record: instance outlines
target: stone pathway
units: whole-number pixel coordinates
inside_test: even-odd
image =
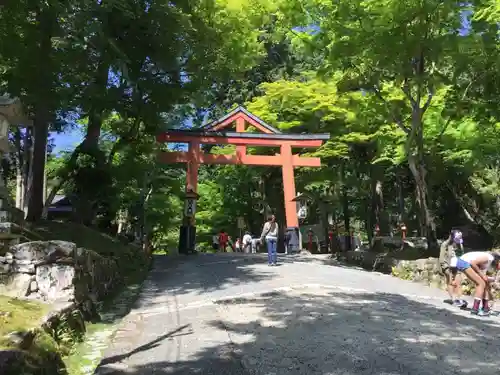
[[[275,375],[371,374],[376,375],[414,374],[425,375],[479,373],[483,375],[497,375],[500,367],[500,347],[495,345],[500,333],[500,318],[481,319],[444,304],[445,293],[435,289],[383,275],[337,266],[325,265],[323,260],[316,257],[287,260],[278,267],[268,267],[265,258],[259,255],[221,254],[187,258],[173,267],[168,264],[169,258],[159,258],[135,307],[121,325],[95,374],[132,375],[160,374]]]

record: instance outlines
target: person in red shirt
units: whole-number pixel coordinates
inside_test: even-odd
[[[225,252],[226,250],[229,238],[228,234],[223,230],[221,230],[219,234],[219,250]]]

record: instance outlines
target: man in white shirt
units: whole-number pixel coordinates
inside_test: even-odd
[[[251,250],[252,238],[249,232],[247,230],[244,235],[242,240],[243,246],[243,252],[246,253],[250,253]]]
[[[490,287],[490,281],[486,274],[487,270],[493,265],[498,269],[500,254],[495,252],[477,252],[468,252],[456,259],[456,269],[464,273],[476,286],[474,297],[474,302],[470,313],[481,316],[486,316],[490,315],[490,306],[489,301],[492,300],[492,295]],[[482,301],[482,309],[480,309],[481,303]]]

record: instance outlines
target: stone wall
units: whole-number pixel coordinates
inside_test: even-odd
[[[392,275],[407,280],[426,283],[426,284],[441,288],[445,288],[443,275],[440,274],[440,266],[437,258],[424,258],[426,259],[408,260],[400,260],[396,262],[392,269]]]
[[[91,250],[77,247],[74,243],[63,241],[36,241],[19,244],[19,238],[12,234],[10,223],[0,223],[0,233],[4,235],[0,240],[9,238],[0,245],[0,294],[18,298],[33,299],[50,304],[51,311],[43,320],[27,332],[12,332],[5,337],[12,345],[13,350],[0,350],[0,374],[16,375],[21,373],[43,375],[61,373],[65,373],[64,364],[61,356],[68,354],[75,344],[83,339],[86,328],[86,321],[99,319],[98,310],[99,302],[121,290],[127,277],[134,271],[145,270],[151,259],[139,248],[125,246],[116,253],[110,251],[108,256],[103,256]],[[9,230],[2,232],[6,224]]]
[[[74,243],[62,241],[34,241],[11,246],[9,251],[0,257],[0,294],[21,298],[36,299],[51,303],[62,302],[74,302],[78,305],[82,304],[87,306],[84,310],[90,310],[92,304],[101,300],[122,283],[123,279],[120,274],[116,259],[101,256],[93,251],[77,247]]]
[[[357,265],[371,271],[378,271],[392,275],[402,279],[424,283],[428,285],[445,289],[444,278],[440,273],[440,268],[438,258],[433,257],[410,260],[404,259],[405,253],[403,252],[379,254],[367,251],[352,251],[346,253],[339,257],[340,260],[353,265]],[[469,294],[474,287],[465,277],[462,286],[465,294]],[[500,290],[500,272],[495,276],[496,280],[493,285],[496,291]]]
[[[397,263],[397,259],[391,256],[386,253],[378,253],[370,251],[348,251],[337,255],[337,259],[343,262],[353,265],[359,266],[365,269],[372,271],[379,271],[385,273],[391,273],[392,269]]]

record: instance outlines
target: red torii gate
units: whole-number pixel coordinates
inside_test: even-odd
[[[321,161],[319,157],[303,157],[292,153],[292,148],[316,148],[321,146],[324,141],[330,138],[330,134],[284,134],[277,129],[269,125],[242,107],[238,107],[223,117],[211,123],[199,130],[169,130],[157,136],[157,141],[163,143],[188,143],[188,152],[162,152],[159,156],[159,161],[166,164],[187,163],[186,191],[197,193],[198,169],[200,164],[238,164],[247,165],[278,166],[282,167],[286,222],[286,227],[298,227],[298,221],[295,198],[296,194],[294,175],[294,167],[321,167]],[[236,155],[217,155],[203,153],[200,148],[201,144],[227,144],[236,145]],[[280,154],[272,155],[249,155],[246,151],[246,146],[280,147]],[[245,131],[247,124],[261,131],[261,133],[250,133]],[[235,122],[236,131],[220,131],[229,127]]]

